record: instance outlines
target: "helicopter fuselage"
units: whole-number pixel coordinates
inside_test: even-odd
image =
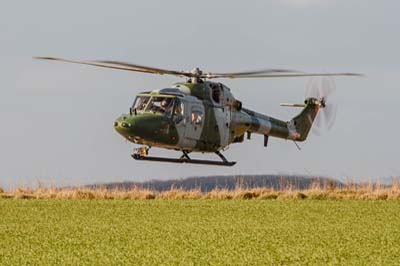
[[[114,123],[114,127],[118,133],[131,142],[144,145],[190,152],[214,152],[224,149],[230,144],[243,141],[246,132],[264,135],[267,141],[269,136],[302,141],[307,136],[303,136],[296,130],[295,121],[286,122],[243,108],[242,103],[235,98],[228,87],[220,83],[206,81],[201,83],[177,83],[171,88],[139,93],[129,113],[121,115]]]

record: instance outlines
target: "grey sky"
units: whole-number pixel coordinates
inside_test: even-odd
[[[117,181],[177,178],[195,175],[277,173],[300,173],[341,177],[362,178],[400,176],[397,135],[400,130],[398,115],[400,76],[399,60],[400,34],[399,3],[395,1],[319,1],[307,0],[261,1],[107,1],[50,1],[2,1],[0,12],[0,122],[0,185],[7,188],[22,185],[32,185],[38,181],[62,185]],[[151,75],[52,62],[34,61],[31,56],[54,56],[78,59],[111,59],[181,70],[198,66],[208,71],[239,71],[269,67],[297,69],[307,71],[348,71],[365,73],[367,78],[336,78],[339,109],[336,124],[332,130],[321,137],[311,136],[298,152],[293,142],[271,139],[267,150],[262,146],[262,137],[254,136],[251,141],[233,145],[225,154],[229,159],[239,161],[236,167],[228,168],[136,162],[130,156],[133,146],[125,141],[113,130],[113,120],[122,113],[126,113],[138,91],[167,87],[180,79],[172,77]],[[303,100],[307,78],[290,79],[222,80],[248,108],[285,120],[291,118],[298,110],[278,106],[280,102],[299,102]],[[156,150],[162,155],[177,155],[173,152]]]

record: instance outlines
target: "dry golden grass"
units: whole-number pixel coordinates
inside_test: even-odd
[[[135,187],[131,190],[98,188],[94,189],[86,188],[59,188],[53,187],[47,188],[42,186],[37,189],[23,188],[19,188],[9,192],[0,189],[0,198],[30,199],[128,199],[140,200],[161,199],[214,199],[219,200],[242,199],[276,200],[302,200],[306,199],[317,200],[400,200],[400,183],[394,183],[391,187],[373,183],[360,184],[350,183],[343,187],[336,187],[329,183],[322,186],[318,183],[314,183],[308,189],[300,190],[289,187],[280,190],[276,190],[268,188],[257,188],[247,189],[240,186],[233,190],[223,189],[217,189],[207,192],[203,192],[199,189],[187,190],[180,188],[173,187],[167,191],[159,192],[148,189]]]

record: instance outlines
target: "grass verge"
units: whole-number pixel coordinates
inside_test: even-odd
[[[397,182],[390,186],[368,183],[370,184],[348,184],[344,187],[322,186],[315,184],[311,185],[308,189],[300,190],[289,187],[280,190],[276,190],[267,188],[256,188],[248,189],[241,187],[232,190],[224,189],[217,189],[207,192],[203,192],[199,189],[189,190],[173,187],[169,190],[160,192],[138,187],[129,190],[121,189],[112,189],[98,188],[94,189],[86,188],[51,188],[41,187],[35,190],[28,188],[19,188],[9,192],[0,191],[0,198],[35,199],[139,199],[143,200],[166,199],[215,199],[226,200],[235,199],[286,200],[290,199],[301,200],[309,199],[314,200],[400,200],[400,186]]]

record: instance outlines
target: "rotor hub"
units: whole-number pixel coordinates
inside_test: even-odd
[[[191,74],[193,74],[195,76],[199,77],[201,76],[203,72],[197,67],[196,67],[191,70]]]

